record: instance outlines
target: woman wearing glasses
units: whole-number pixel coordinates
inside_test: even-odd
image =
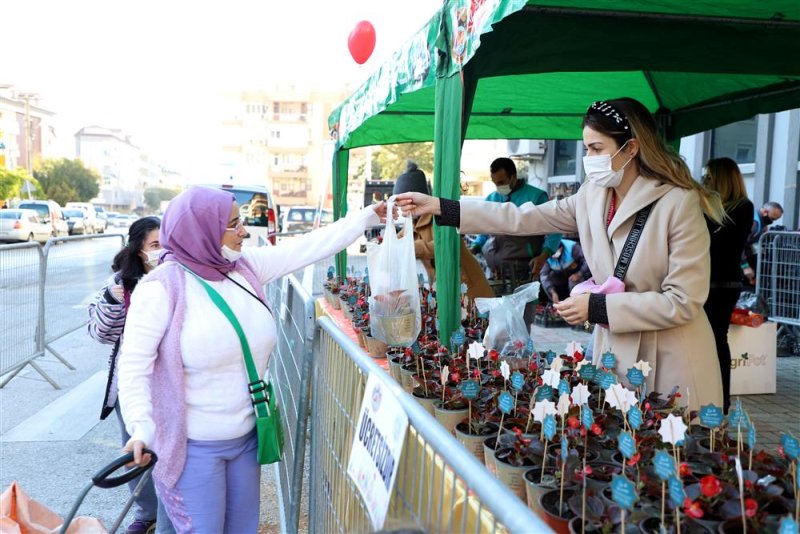
[[[536,206],[470,201],[458,202],[412,193],[397,196],[397,205],[412,215],[434,214],[442,225],[459,226],[461,233],[501,233],[515,235],[559,233],[578,235],[596,284],[591,293],[575,294],[554,306],[569,324],[578,325],[587,321],[608,327],[595,329],[594,354],[616,353],[618,379],[625,383],[627,370],[639,360],[647,362],[652,370],[647,378],[647,391],[669,394],[676,385],[682,389],[682,401],[694,409],[711,402],[720,405],[722,400],[721,380],[713,334],[703,308],[709,289],[709,236],[703,214],[720,223],[724,215],[719,199],[692,178],[684,162],[659,139],[653,117],[640,102],[627,98],[592,103],[583,119],[583,141],[588,154],[584,159],[587,180],[575,195]],[[631,257],[627,243],[630,235],[641,238]],[[625,265],[629,266],[621,278],[615,276]]]
[[[270,354],[276,342],[276,324],[262,289],[265,284],[341,251],[386,215],[384,203],[353,212],[334,224],[274,247],[242,247],[245,234],[234,198],[229,192],[194,186],[171,201],[164,217],[159,238],[164,251],[159,267],[140,282],[129,309],[119,368],[120,405],[131,438],[125,449],[133,451],[137,465],[150,461],[141,451],[146,445],[160,456],[154,470],[156,488],[177,532],[254,532],[258,531],[260,479],[254,409],[249,394],[242,345],[232,325],[208,295],[200,279],[217,291],[231,308],[247,339],[259,376],[264,377]]]

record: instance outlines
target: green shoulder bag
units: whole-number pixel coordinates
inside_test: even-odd
[[[260,464],[269,464],[281,461],[284,442],[283,430],[280,413],[274,393],[272,383],[265,383],[258,375],[245,334],[237,318],[223,297],[204,280],[187,267],[182,265],[185,270],[196,278],[204,288],[213,302],[227,318],[238,335],[241,344],[249,382],[248,387],[256,416],[256,425],[258,440],[258,460]]]

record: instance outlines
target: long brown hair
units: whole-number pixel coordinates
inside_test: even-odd
[[[737,164],[730,158],[725,157],[710,159],[706,164],[706,173],[704,176],[704,186],[710,190],[718,193],[725,210],[728,213],[740,204],[748,199],[743,177]]]
[[[684,189],[694,190],[698,192],[702,210],[710,218],[720,224],[725,220],[725,211],[717,194],[708,190],[701,184],[694,180],[686,164],[674,150],[667,146],[658,134],[654,118],[644,105],[634,99],[628,97],[605,101],[609,106],[623,115],[588,112],[584,117],[582,127],[588,126],[593,130],[614,138],[619,148],[633,137],[639,142],[639,150],[636,156],[641,176],[653,179]]]

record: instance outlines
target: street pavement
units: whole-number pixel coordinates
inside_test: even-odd
[[[63,389],[56,390],[32,369],[27,368],[0,390],[0,490],[15,481],[31,496],[63,516],[69,511],[77,495],[96,471],[120,455],[121,446],[117,421],[113,414],[106,421],[99,421],[109,347],[96,342],[81,328],[55,341],[51,346],[75,366],[72,371],[48,354],[36,361]],[[107,240],[94,248],[85,244],[68,254],[66,244],[59,260],[58,280],[52,282],[56,297],[46,299],[55,312],[48,311],[48,330],[51,322],[61,329],[81,324],[86,318],[86,304],[109,274],[108,266],[118,245],[108,245],[115,240]],[[778,358],[778,392],[774,395],[743,396],[741,400],[758,427],[760,447],[777,447],[780,433],[790,431],[800,438],[800,420],[797,407],[800,400],[800,357]],[[80,513],[101,519],[106,526],[110,526],[128,498],[128,490],[124,487],[108,490],[93,488],[85,500]],[[537,349],[561,351],[570,340],[586,345],[590,336],[584,331],[565,328],[542,328],[534,325],[532,332]],[[261,532],[278,532],[279,516],[272,467],[266,466],[262,474]],[[0,254],[0,317],[19,315],[25,299],[20,299],[22,288],[14,286],[14,278],[7,273],[8,258]],[[4,326],[0,347],[14,344],[19,340],[9,333],[15,330],[0,320]],[[317,279],[326,272],[331,262],[320,262],[316,267]],[[354,260],[355,269],[363,268],[363,260]]]

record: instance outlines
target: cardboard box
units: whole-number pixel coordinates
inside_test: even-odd
[[[731,352],[731,395],[764,394],[774,394],[776,390],[776,361],[777,327],[776,323],[767,322],[756,328],[730,324],[728,339]]]

